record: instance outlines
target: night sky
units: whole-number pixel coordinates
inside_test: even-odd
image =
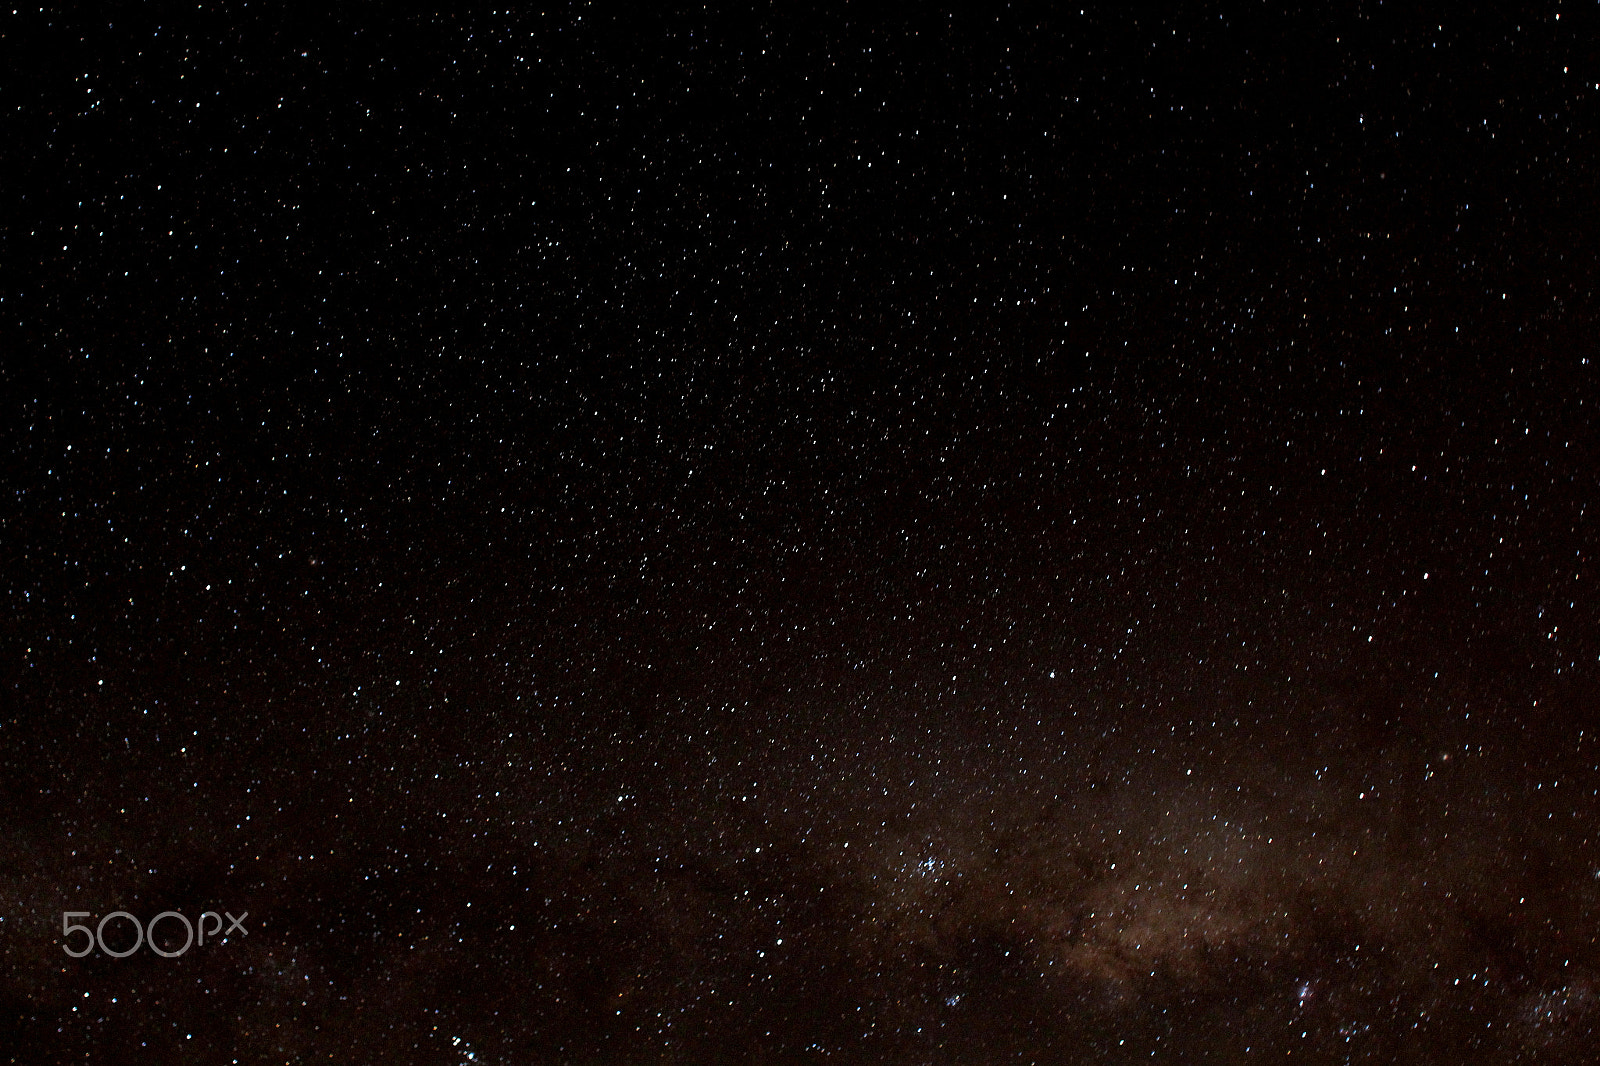
[[[9,1063],[557,1064],[1596,1063],[1600,1038],[1600,41],[1594,4],[1363,3],[1322,4],[807,10],[800,6],[476,9],[417,16],[390,5],[113,5],[0,11],[0,808],[0,1058]],[[165,958],[117,919],[83,958],[63,922],[248,911],[241,930]],[[151,939],[175,952],[183,929],[169,917]]]

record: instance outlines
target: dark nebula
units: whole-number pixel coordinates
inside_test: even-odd
[[[13,1063],[903,1064],[1600,1062],[1600,542],[1600,42],[1593,5],[1360,3],[933,9],[450,7],[426,18],[377,4],[27,7],[6,11],[0,235],[0,1060]]]

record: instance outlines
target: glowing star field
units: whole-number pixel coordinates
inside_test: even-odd
[[[760,1064],[1589,1064],[1600,1061],[1600,630],[1594,599],[1600,513],[1600,75],[1594,5],[1248,7],[850,10],[791,6],[297,11],[230,2],[177,10],[20,8],[0,16],[8,64],[0,386],[0,1063]]]

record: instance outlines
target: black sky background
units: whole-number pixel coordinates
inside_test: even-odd
[[[1596,38],[1590,6],[1369,4],[988,10],[469,8],[424,17],[359,3],[320,14],[240,4],[6,16],[0,484],[0,1047],[16,1062],[564,1062],[1593,1061],[1600,1010],[1594,737],[1597,282]],[[250,934],[174,959],[61,955],[61,911],[251,911]]]

